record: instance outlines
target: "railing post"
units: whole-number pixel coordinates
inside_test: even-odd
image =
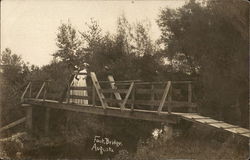
[[[168,106],[168,113],[171,114],[172,106],[171,107],[172,97],[172,84],[169,89],[168,98],[168,103],[169,101]]]
[[[92,104],[95,108],[96,104],[96,93],[94,85],[92,85]]]
[[[192,84],[190,83],[188,83],[188,103],[192,103]],[[192,112],[192,108],[189,107],[188,110],[188,112]]]
[[[131,111],[135,110],[134,109],[135,101],[136,87],[134,83],[134,87],[132,91],[132,98]]]
[[[192,84],[190,83],[188,83],[188,102],[191,103],[192,101]]]
[[[151,84],[151,99],[150,99],[153,103],[155,98],[154,88],[154,84]],[[151,105],[151,110],[153,110],[154,106],[155,105]]]
[[[70,85],[71,87],[70,83],[72,82],[68,83],[66,94],[66,103],[70,103]]]
[[[29,97],[30,98],[32,98],[32,81],[30,84]]]

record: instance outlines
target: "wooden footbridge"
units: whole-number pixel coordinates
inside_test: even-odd
[[[0,129],[0,132],[24,122],[26,123],[27,131],[32,130],[32,112],[35,107],[46,108],[46,112],[44,117],[45,125],[45,133],[49,133],[50,109],[56,109],[100,115],[124,118],[146,120],[164,122],[171,124],[179,123],[181,119],[205,125],[205,126],[217,128],[249,138],[250,138],[250,130],[226,123],[222,121],[215,120],[209,117],[202,116],[197,114],[197,107],[195,103],[193,103],[192,86],[192,81],[178,81],[156,82],[143,82],[138,80],[128,81],[115,81],[113,76],[108,76],[108,81],[98,81],[98,80],[94,72],[88,73],[78,73],[74,75],[73,80],[67,87],[62,95],[60,100],[51,100],[47,99],[49,96],[48,87],[49,81],[40,82],[41,88],[34,92],[34,86],[38,82],[31,81],[27,86],[21,98],[22,106],[26,108],[26,117],[18,120]],[[84,83],[80,84],[75,80],[79,78],[83,80]]]

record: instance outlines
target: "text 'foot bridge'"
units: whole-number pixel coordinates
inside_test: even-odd
[[[21,98],[22,104],[27,110],[26,117],[1,128],[0,132],[21,123],[26,122],[26,126],[28,130],[32,130],[32,109],[36,107],[45,108],[45,132],[49,132],[50,109],[55,109],[78,112],[100,115],[125,118],[135,119],[164,122],[172,124],[176,124],[182,119],[207,126],[217,128],[236,134],[249,138],[250,138],[250,130],[226,123],[222,121],[215,120],[209,117],[205,117],[197,114],[196,104],[193,103],[192,86],[192,81],[178,81],[156,82],[143,82],[138,80],[126,81],[115,81],[113,76],[108,76],[108,81],[98,81],[95,73],[93,72],[88,73],[84,72],[73,75],[71,79],[72,80],[63,93],[60,100],[47,100],[49,99],[53,99],[53,95],[48,92],[50,87],[48,87],[49,81],[40,82],[40,87],[35,87],[38,82],[29,82]]]

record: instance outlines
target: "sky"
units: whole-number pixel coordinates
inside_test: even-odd
[[[116,29],[117,17],[124,14],[130,23],[147,20],[151,23],[151,29],[150,34],[153,40],[156,40],[160,35],[160,31],[155,21],[160,12],[160,9],[167,7],[174,9],[183,6],[186,0],[169,0],[161,1],[157,0],[151,1],[147,0],[141,1],[132,0],[134,1],[124,0],[120,1],[82,0],[56,0],[52,1],[46,0],[1,0],[1,52],[7,47],[11,49],[13,53],[21,55],[24,61],[40,66],[49,64],[52,59],[52,54],[56,52],[57,48],[56,43],[56,36],[58,27],[63,23],[67,23],[68,19],[74,27],[79,31],[83,31],[86,27],[85,23],[90,21],[93,17],[100,25],[104,32],[109,31],[110,33],[114,33]]]

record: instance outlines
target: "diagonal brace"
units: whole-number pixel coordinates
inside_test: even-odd
[[[126,104],[129,97],[134,86],[134,82],[133,81],[130,85],[130,86],[126,95],[121,106],[121,110],[124,110],[125,108],[125,104]]]
[[[109,74],[108,79],[110,82],[111,88],[113,89],[117,89],[117,87],[115,85],[115,81],[113,76],[111,74],[110,76]],[[121,96],[119,92],[114,91],[115,98],[118,100],[122,100]],[[122,103],[119,103],[120,108],[122,105]]]
[[[160,103],[158,110],[158,114],[160,114],[164,105],[165,101],[170,89],[171,83],[171,81],[168,81],[165,89],[161,100]]]
[[[42,86],[39,91],[37,95],[36,94],[36,99],[38,99],[41,93],[45,86],[45,83],[47,82],[43,82]]]
[[[100,93],[101,87],[98,81],[95,73],[94,72],[90,72],[90,77],[91,75],[92,82],[96,90],[96,92],[101,102],[103,108],[106,109],[108,105],[106,101],[105,102],[105,97],[101,91]]]

